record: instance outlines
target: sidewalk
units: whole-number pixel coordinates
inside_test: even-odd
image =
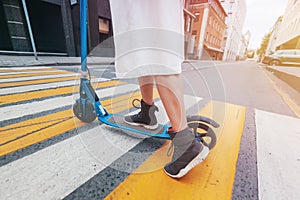
[[[300,92],[300,67],[298,66],[292,66],[294,67],[286,66],[266,66],[266,69],[271,72],[273,72],[274,75],[288,84],[292,87],[299,92]]]
[[[15,67],[36,66],[43,66],[64,65],[80,65],[81,63],[81,58],[79,57],[71,57],[51,56],[38,56],[38,60],[36,60],[34,56],[28,56],[8,55],[0,55],[0,68],[3,67]],[[114,62],[114,58],[110,57],[88,57],[87,61],[89,65],[104,64],[110,64]]]

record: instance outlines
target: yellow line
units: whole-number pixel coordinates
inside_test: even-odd
[[[8,96],[1,96],[0,99],[0,105],[3,105],[18,102],[36,99],[39,98],[49,97],[54,96],[68,94],[77,93],[79,90],[79,86],[68,86],[66,87],[65,87],[50,89],[45,90],[28,92],[24,93],[7,95]],[[109,81],[105,82],[101,82],[92,84],[95,89],[108,87],[115,86],[122,84],[124,84],[124,82],[116,81]]]
[[[71,74],[74,72],[61,71],[63,72],[48,72],[44,73],[46,72],[38,73],[26,74],[22,74],[6,75],[0,75],[0,79],[18,78],[21,77],[28,77],[41,76],[52,75],[67,74]]]
[[[202,199],[206,200],[211,199],[231,199],[233,184],[241,137],[243,129],[245,116],[245,107],[230,104],[226,104],[219,102],[212,102],[203,109],[201,114],[207,116],[211,116],[215,119],[221,119],[221,127],[219,133],[219,138],[216,147],[210,153],[208,157],[204,162],[197,166],[189,173],[184,177],[178,180],[173,179],[164,174],[163,167],[166,163],[170,161],[170,157],[166,156],[170,143],[169,141],[164,145],[150,157],[143,164],[112,192],[108,195],[105,199],[156,199],[180,199],[196,199],[194,200]],[[211,113],[212,111],[217,113]],[[219,109],[221,109],[219,114]]]
[[[11,72],[24,72],[39,71],[50,71],[57,70],[59,69],[51,68],[46,68],[30,69],[21,69],[23,70],[19,69],[15,69],[11,68],[13,69],[4,69],[6,70],[0,69],[0,73]]]
[[[28,85],[41,84],[46,83],[59,82],[73,80],[77,80],[78,78],[78,76],[73,76],[71,77],[53,78],[37,80],[22,81],[18,82],[1,83],[0,84],[0,88],[9,87],[25,86]],[[79,81],[78,82],[79,84]]]
[[[0,147],[0,156],[13,152],[17,150],[42,141],[61,134],[79,127],[83,126],[84,124],[74,117],[72,110],[67,110],[45,116],[21,122],[3,127],[0,128]],[[134,93],[125,95],[103,101],[102,100],[102,105],[105,106],[108,112],[114,113],[118,113],[132,107],[131,102],[134,98],[141,98],[140,92],[136,92]],[[154,92],[154,98],[158,97],[157,91]],[[67,118],[70,118],[64,121],[62,121]]]
[[[276,90],[286,103],[289,107],[299,119],[300,117],[300,108],[296,102],[283,90],[276,84],[266,72],[264,72],[265,74],[266,75],[273,86],[275,90]]]

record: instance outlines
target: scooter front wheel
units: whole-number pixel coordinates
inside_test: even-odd
[[[89,123],[95,120],[96,118],[95,110],[93,104],[92,105],[89,101],[85,101],[85,103],[76,102],[73,106],[73,112],[77,118],[83,122],[88,123]]]

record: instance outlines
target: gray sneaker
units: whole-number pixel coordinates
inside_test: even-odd
[[[142,99],[141,102],[141,108],[140,106],[141,111],[137,114],[128,116],[125,116],[123,120],[126,123],[135,126],[142,126],[147,129],[153,130],[157,128],[158,128],[158,124],[157,119],[155,115],[155,111],[158,111],[158,108],[153,104],[154,105],[150,105],[146,104]],[[138,101],[140,100],[137,99],[133,100],[133,105],[136,107],[134,104],[134,101]]]
[[[172,145],[169,150],[174,149],[173,157],[171,162],[164,166],[164,170],[166,174],[173,178],[180,178],[187,174],[190,170],[203,161],[207,156],[209,152],[209,148],[205,146],[201,143],[196,141],[192,129],[187,128],[177,133],[169,132],[170,136],[172,140]]]

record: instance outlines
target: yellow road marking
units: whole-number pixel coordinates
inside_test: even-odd
[[[28,85],[41,84],[46,83],[59,82],[73,80],[77,80],[78,78],[78,76],[75,76],[71,77],[53,78],[37,80],[32,80],[16,82],[0,83],[0,88],[9,87],[25,86]],[[79,84],[79,79],[78,82]]]
[[[275,81],[272,80],[269,74],[267,74],[264,70],[265,75],[266,75],[273,86],[275,90],[276,90],[286,103],[289,107],[299,119],[300,117],[300,107],[296,102],[296,101],[291,98],[289,94],[288,94],[278,86],[275,82]]]
[[[13,72],[24,72],[39,71],[50,71],[57,70],[59,69],[51,68],[45,68],[29,69],[15,69],[11,68],[13,69],[0,69],[0,73]]]
[[[13,152],[17,150],[53,137],[82,126],[85,124],[75,118],[71,109],[63,111],[33,119],[28,120],[0,128],[0,156]],[[136,92],[134,93],[121,96],[115,98],[102,101],[102,105],[111,113],[118,113],[132,107],[131,102],[134,98],[141,98],[140,92]],[[154,98],[158,97],[157,91],[154,92]]]
[[[245,117],[245,107],[217,102],[211,102],[201,111],[201,115],[207,116],[211,116],[215,119],[220,119],[221,126],[218,130],[219,139],[215,148],[210,153],[208,157],[204,162],[197,166],[189,173],[184,177],[178,180],[173,179],[164,174],[163,167],[166,163],[170,161],[170,157],[166,156],[170,143],[169,141],[164,145],[151,156],[133,173],[104,199],[173,199],[193,199],[197,200],[202,199],[231,199],[233,185],[236,166]]]
[[[21,77],[30,77],[39,76],[54,75],[67,74],[71,74],[74,72],[61,71],[63,72],[46,72],[38,73],[26,74],[22,74],[6,75],[0,75],[0,79],[18,78]]]
[[[79,91],[79,86],[66,86],[68,87],[63,87],[38,91],[26,92],[27,93],[14,94],[3,96],[0,97],[0,105],[3,105],[18,102],[40,98],[55,96],[60,95],[76,93]],[[122,84],[124,84],[124,82],[116,81],[106,81],[108,82],[104,82],[96,83],[92,84],[95,89],[109,87],[116,86]]]

